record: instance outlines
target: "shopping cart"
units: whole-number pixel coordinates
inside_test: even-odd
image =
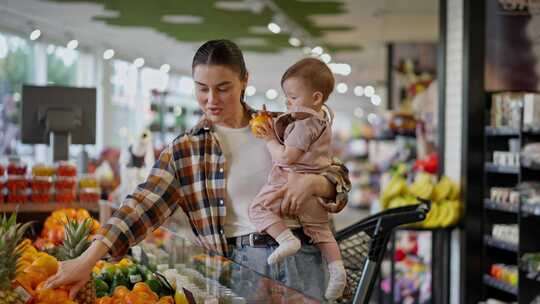
[[[363,304],[368,303],[376,281],[378,272],[391,236],[394,229],[399,226],[416,222],[423,221],[429,211],[431,203],[426,200],[420,200],[420,204],[389,209],[368,217],[357,223],[352,225],[337,233],[335,237],[340,247],[345,267],[347,271],[347,281],[348,286],[345,295],[338,303],[346,303]]]

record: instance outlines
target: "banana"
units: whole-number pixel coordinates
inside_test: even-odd
[[[383,209],[384,209],[388,208],[390,203],[392,199],[402,194],[405,190],[407,185],[406,184],[406,180],[402,177],[398,175],[395,175],[390,181],[387,186],[383,191],[381,197],[381,201]]]
[[[426,218],[423,223],[423,227],[426,228],[435,228],[436,226],[436,220],[437,220],[440,209],[438,205],[436,204],[432,204],[431,208]]]
[[[452,183],[448,177],[447,176],[443,176],[440,181],[436,184],[433,194],[433,198],[432,196],[433,201],[441,201],[448,198],[452,190]]]
[[[452,189],[448,197],[449,200],[459,200],[460,196],[460,186],[456,183],[452,181],[451,180]]]

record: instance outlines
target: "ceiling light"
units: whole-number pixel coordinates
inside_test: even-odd
[[[362,118],[364,115],[364,110],[361,108],[359,107],[354,109],[353,114],[358,118]]]
[[[375,124],[377,121],[377,115],[374,113],[370,113],[368,116],[368,120],[370,124]]]
[[[248,96],[252,96],[255,95],[256,91],[256,88],[255,87],[250,85],[251,86],[247,86],[245,90],[245,94]]]
[[[160,72],[165,73],[165,74],[169,72],[171,67],[170,66],[169,64],[163,64],[160,68]]]
[[[364,88],[361,86],[356,86],[354,89],[354,94],[359,97],[364,95]]]
[[[330,63],[331,59],[332,59],[330,55],[326,53],[325,53],[321,55],[321,60],[326,63],[328,63],[326,64]]]
[[[268,28],[272,33],[277,34],[281,32],[281,27],[277,24],[273,22],[272,22],[268,24]]]
[[[351,71],[351,66],[348,64],[344,64],[344,72],[343,70],[344,76],[346,76],[350,75],[352,70]]]
[[[351,67],[349,64],[343,63],[329,63],[328,65],[332,72],[335,74],[346,76],[350,75],[351,73]]]
[[[366,86],[364,90],[364,95],[369,98],[370,98],[375,94],[375,90],[373,86]]]
[[[136,59],[135,59],[133,63],[134,64],[136,68],[140,68],[144,66],[145,62],[146,61],[142,58],[140,57]]]
[[[323,48],[319,46],[317,46],[312,49],[312,53],[318,56],[320,56],[323,52]]]
[[[301,41],[298,38],[292,37],[290,38],[289,39],[289,44],[294,47],[298,47],[301,45]]]
[[[374,95],[371,97],[371,101],[373,105],[378,106],[381,104],[381,97],[378,95]]]
[[[267,89],[265,96],[266,94],[266,96],[269,100],[273,100],[273,99],[277,98],[278,94],[278,92],[277,91],[273,89],[269,89],[268,91]]]
[[[103,55],[103,59],[108,60],[113,58],[115,54],[115,53],[113,49],[108,49],[104,51]]]
[[[32,40],[33,41],[38,39],[41,35],[41,31],[38,29],[36,29],[32,31],[30,35],[30,40]]]
[[[337,92],[343,94],[347,92],[348,88],[347,84],[343,83],[338,83],[336,87]]]
[[[71,50],[75,50],[78,46],[79,44],[78,40],[74,39],[70,40],[67,44],[67,48]]]

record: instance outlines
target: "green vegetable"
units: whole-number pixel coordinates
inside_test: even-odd
[[[96,294],[98,292],[108,292],[109,290],[109,286],[104,280],[98,279],[96,278],[94,281],[96,290]]]

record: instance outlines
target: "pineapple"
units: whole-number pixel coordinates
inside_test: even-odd
[[[6,304],[23,303],[18,294],[12,290],[11,282],[15,279],[18,259],[21,255],[21,248],[17,246],[31,223],[22,224],[16,223],[16,213],[13,213],[9,218],[4,214],[0,220],[0,258],[0,284],[0,304]]]
[[[91,244],[89,237],[91,230],[92,221],[88,218],[81,222],[77,222],[76,220],[69,220],[65,226],[65,236],[63,245],[59,250],[59,258],[62,260],[66,260],[73,259],[81,255]],[[90,279],[79,291],[76,297],[75,301],[80,304],[93,304],[96,299],[96,293],[93,279]]]

